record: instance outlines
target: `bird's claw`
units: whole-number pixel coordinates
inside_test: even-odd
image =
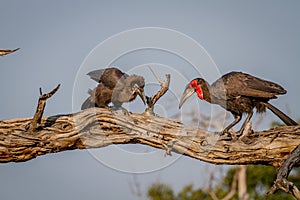
[[[224,129],[224,130],[220,132],[216,132],[222,137],[224,137],[224,139],[227,139],[234,140],[238,139],[238,136],[236,132],[231,129],[227,130],[229,129]]]
[[[117,113],[118,110],[122,110],[122,112],[125,116],[129,116],[131,112],[128,111],[128,110],[121,106],[122,107],[113,107],[111,108],[113,113]]]
[[[235,131],[231,129],[227,130],[229,129],[224,129],[223,131],[219,132],[219,135],[225,137],[225,138],[228,137],[232,139],[230,140],[237,140],[252,133],[254,131],[251,128],[251,123],[247,124],[244,128],[243,126],[238,132],[235,132]]]
[[[219,135],[220,139],[223,140],[231,140],[232,139],[231,135],[227,132],[220,131],[222,132],[213,132],[217,135]]]
[[[222,131],[218,133],[222,136],[224,135],[227,136],[225,135],[230,136],[231,136],[231,134],[230,130],[226,129],[225,129]]]

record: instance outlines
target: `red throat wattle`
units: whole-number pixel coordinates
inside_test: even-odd
[[[200,85],[199,85],[197,80],[194,80],[190,82],[190,87],[195,89],[196,92],[198,97],[202,100],[203,100],[203,92]]]

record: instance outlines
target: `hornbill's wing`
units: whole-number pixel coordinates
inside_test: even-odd
[[[91,79],[95,80],[96,82],[101,83],[101,82],[106,86],[110,88],[114,88],[120,79],[128,77],[129,76],[116,68],[107,68],[105,69],[95,70],[88,73],[87,75],[89,75]]]
[[[226,85],[226,90],[222,93],[223,92],[219,91],[220,95],[226,95],[226,98],[235,98],[239,96],[246,96],[251,97],[264,98],[268,99],[275,98],[277,94],[284,94],[287,92],[281,86],[275,83],[258,78],[251,75],[240,72],[232,72],[223,76],[214,83],[212,84],[219,85],[218,89],[219,88],[222,88],[222,85]],[[224,87],[223,86],[223,91],[224,91]]]

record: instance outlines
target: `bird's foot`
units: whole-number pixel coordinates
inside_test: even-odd
[[[231,136],[231,128],[230,130],[225,128],[224,130],[220,132],[220,135],[223,136],[223,135],[227,136]]]
[[[125,116],[129,116],[130,112],[125,108],[121,106],[120,107],[116,107],[114,106],[112,107],[111,108],[111,109],[113,113],[117,113],[118,109],[119,111],[120,109]]]
[[[238,138],[237,134],[233,129],[229,129],[229,130],[225,128],[224,130],[219,133],[220,135],[221,136],[227,139],[228,138],[230,138],[230,140],[236,140]]]
[[[126,109],[124,107],[120,107],[120,108],[125,116],[129,116],[130,112]]]
[[[237,138],[240,138],[248,136],[252,133],[253,133],[252,126],[251,122],[247,123],[243,126],[242,127],[238,132],[237,136],[239,137]]]

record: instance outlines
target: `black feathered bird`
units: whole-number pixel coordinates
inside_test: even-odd
[[[122,107],[122,103],[131,101],[135,99],[138,94],[144,103],[146,102],[146,98],[144,94],[144,88],[145,84],[143,76],[133,75],[128,75],[116,68],[112,67],[113,68],[109,68],[92,71],[87,74],[90,78],[94,80],[98,83],[97,87],[92,90],[89,90],[90,98],[89,96],[81,106],[81,110],[93,107],[108,107],[108,103],[113,103],[114,108],[117,109],[121,108],[124,112],[126,110]]]
[[[223,133],[227,132],[241,120],[243,114],[247,113],[248,115],[239,132],[242,133],[246,125],[250,120],[253,114],[253,109],[256,108],[257,112],[265,112],[267,107],[275,114],[287,125],[298,125],[297,123],[281,111],[269,103],[267,102],[271,99],[275,99],[277,95],[285,94],[287,92],[281,86],[275,83],[261,79],[245,73],[239,72],[231,72],[224,75],[211,85],[208,82],[201,78],[197,78],[191,81],[186,87],[179,104],[180,109],[183,104],[193,93],[197,93],[199,98],[213,104],[217,104],[221,106],[232,113],[235,119],[232,123],[227,126],[222,132]]]

